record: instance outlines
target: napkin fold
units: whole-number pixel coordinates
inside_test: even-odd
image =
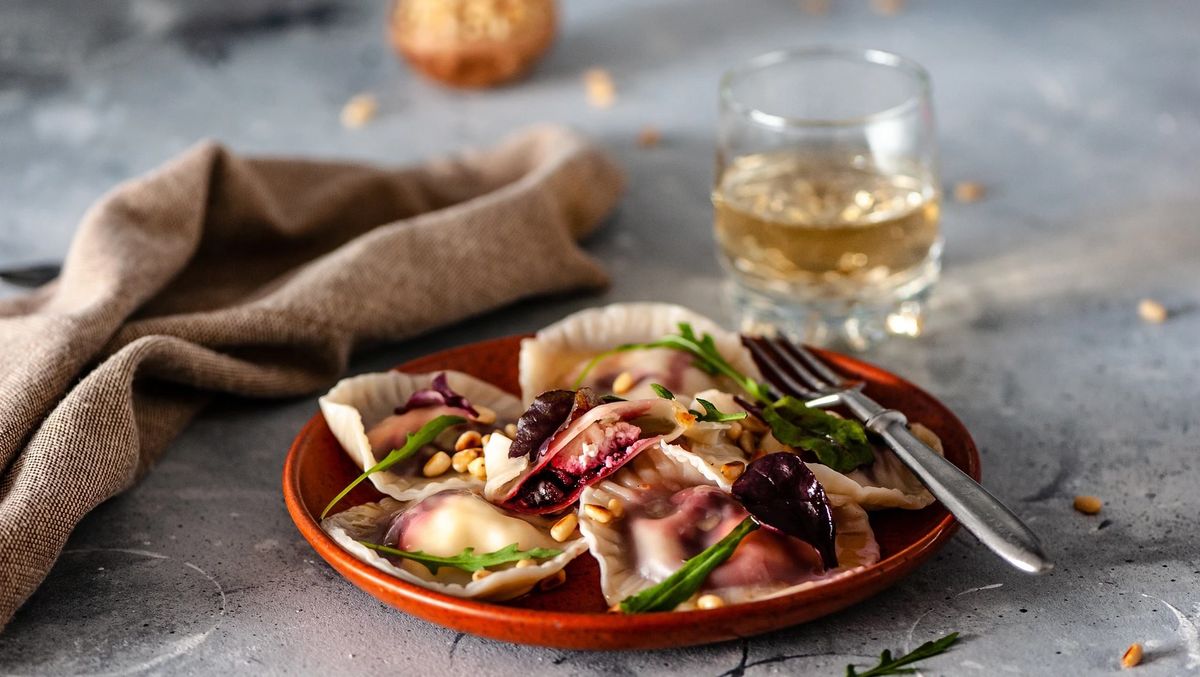
[[[240,157],[214,143],[201,143],[153,173],[117,187],[86,212],[58,280],[30,294],[0,302],[0,628],[46,577],[76,523],[99,503],[131,486],[215,392],[267,398],[308,394],[328,385],[344,370],[355,344],[409,337],[530,296],[606,285],[606,274],[576,245],[614,207],[622,187],[622,174],[603,154],[570,130],[538,126],[491,148],[400,170],[332,162]]]

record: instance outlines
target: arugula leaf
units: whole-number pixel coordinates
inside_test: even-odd
[[[717,350],[713,337],[706,333],[702,336],[697,336],[689,323],[679,323],[679,334],[670,334],[658,340],[644,343],[625,344],[599,354],[589,361],[575,381],[574,388],[580,387],[588,374],[603,360],[613,355],[634,350],[665,348],[677,350],[691,354],[694,358],[693,365],[699,369],[711,375],[722,374],[733,380],[748,393],[765,404],[771,401],[770,392],[767,386],[744,375],[731,365]]]
[[[711,402],[697,397],[697,400],[704,409],[703,413],[692,411],[698,421],[713,422],[726,422],[740,420],[745,418],[749,415],[745,412],[724,413],[720,411]]]
[[[524,559],[548,559],[563,554],[561,550],[546,548],[535,548],[525,551],[518,550],[518,543],[513,543],[499,550],[479,555],[474,554],[474,548],[468,547],[456,556],[436,556],[420,551],[407,551],[359,540],[363,546],[387,555],[419,562],[428,568],[433,575],[442,567],[448,566],[471,572]]]
[[[839,418],[818,409],[810,408],[796,398],[786,396],[762,408],[762,417],[778,440],[784,444],[813,452],[821,463],[839,472],[849,472],[860,466],[874,461],[874,451],[868,440],[863,426],[857,422]]]
[[[893,658],[890,650],[885,650],[881,653],[879,664],[867,671],[860,673],[856,671],[853,665],[847,665],[846,672],[846,677],[881,677],[889,675],[913,674],[916,670],[905,666],[944,653],[959,640],[958,632],[953,632],[937,640],[926,642],[907,654],[898,658]]]
[[[619,606],[623,613],[641,613],[659,611],[670,611],[693,595],[703,584],[712,570],[729,559],[742,540],[759,526],[752,517],[748,517],[721,540],[685,562],[682,567],[661,582],[623,600]]]
[[[651,383],[650,386],[653,391],[661,398],[670,400],[674,400],[675,398],[674,394],[668,389],[660,384],[656,383]]]
[[[321,519],[324,519],[331,509],[365,479],[373,473],[385,470],[417,453],[421,448],[433,442],[442,432],[451,427],[468,422],[465,418],[458,416],[441,415],[433,419],[414,432],[407,435],[406,442],[401,448],[393,450],[382,460],[361,474],[336,496],[330,502],[321,513]]]

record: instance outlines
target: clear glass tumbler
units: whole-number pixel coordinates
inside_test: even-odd
[[[721,82],[716,181],[713,193],[715,232],[721,263],[729,273],[728,296],[744,331],[779,332],[810,343],[843,345],[862,350],[889,334],[920,335],[925,301],[940,272],[942,238],[939,230],[940,188],[934,118],[927,72],[917,63],[889,52],[820,47],[779,51],[762,55],[726,73]]]

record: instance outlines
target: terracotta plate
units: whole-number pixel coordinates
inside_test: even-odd
[[[713,610],[646,614],[631,616],[608,613],[600,592],[598,566],[586,553],[567,566],[568,583],[549,592],[536,592],[509,603],[499,604],[464,600],[433,592],[401,581],[359,561],[340,549],[320,528],[316,517],[328,501],[358,474],[319,413],[310,420],[293,443],[284,466],[283,487],[287,509],[299,529],[318,554],[354,584],[384,603],[413,615],[459,631],[510,642],[579,649],[661,648],[716,642],[761,633],[816,619],[864,600],[891,585],[932,555],[956,531],[956,521],[938,504],[920,511],[891,510],[872,513],[870,520],[882,550],[882,561],[856,574],[783,597]],[[947,457],[975,479],[979,478],[979,456],[969,433],[951,412],[931,396],[893,374],[843,355],[821,352],[842,371],[867,382],[866,392],[884,405],[894,407],[934,430],[943,440]],[[455,368],[517,393],[517,359],[520,337],[513,336],[447,350],[401,365],[400,369],[417,373]],[[353,505],[382,497],[366,482],[342,505]]]

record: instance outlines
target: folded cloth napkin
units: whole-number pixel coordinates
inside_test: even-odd
[[[576,245],[614,206],[622,187],[622,174],[602,153],[569,130],[539,126],[489,149],[400,171],[328,162],[240,157],[213,143],[202,143],[155,172],[117,187],[86,213],[58,280],[29,295],[0,301],[0,613],[0,628],[43,581],[77,522],[97,504],[131,486],[214,392],[254,397],[296,396],[328,386],[344,369],[356,343],[402,339],[532,295],[604,286],[607,275]]]

